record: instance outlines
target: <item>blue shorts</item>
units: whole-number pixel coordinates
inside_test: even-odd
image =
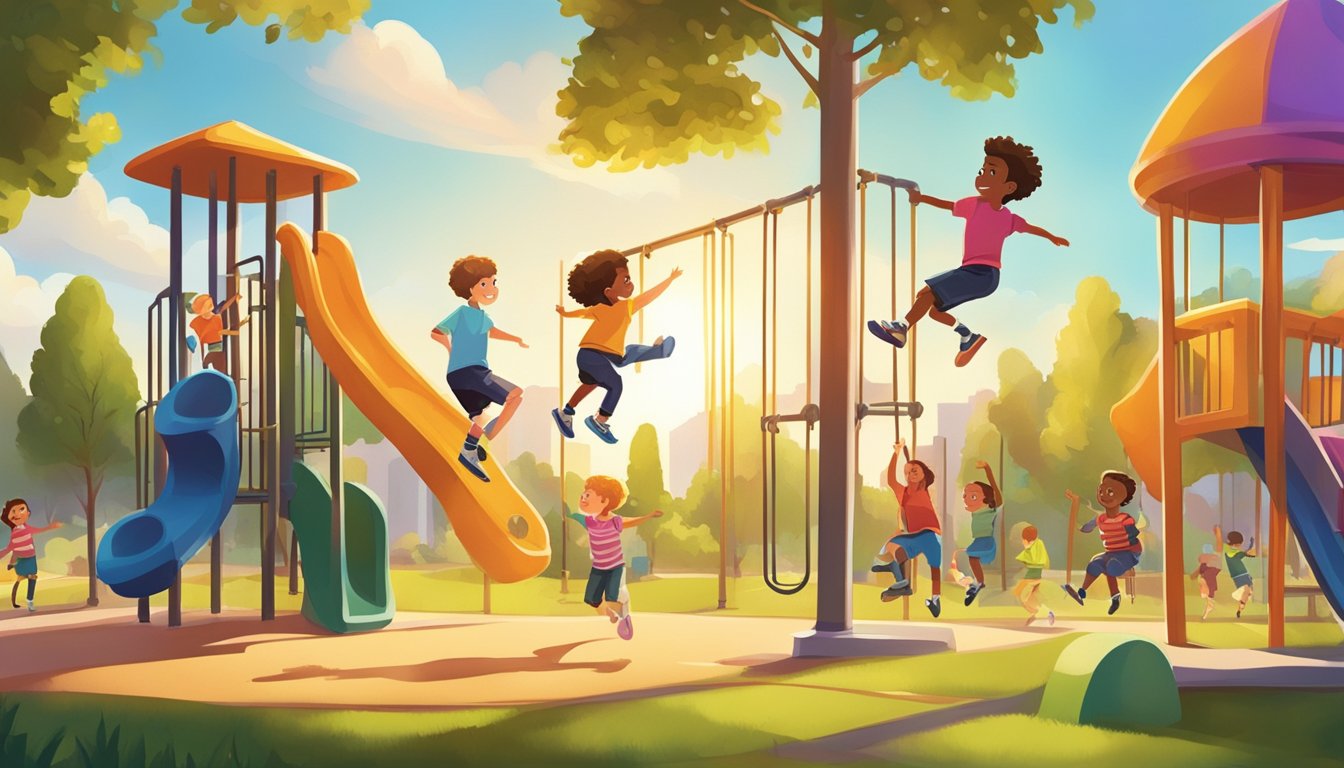
[[[978,559],[982,564],[987,565],[991,564],[995,561],[997,553],[997,544],[995,539],[992,537],[979,537],[974,539],[968,546],[966,550],[967,556]]]
[[[610,569],[591,568],[585,592],[585,602],[591,606],[598,607],[605,600],[611,602],[619,602],[621,581],[622,581],[623,564]]]
[[[1103,575],[1118,578],[1136,567],[1140,558],[1139,553],[1127,550],[1101,552],[1090,560],[1086,567],[1086,574],[1094,577]]]
[[[34,555],[33,557],[21,557],[17,559],[14,570],[17,576],[28,577],[37,575],[37,559]]]
[[[911,534],[901,534],[890,538],[889,543],[898,545],[905,550],[909,557],[923,556],[931,568],[941,568],[942,547],[940,533],[927,529]]]
[[[966,265],[928,278],[925,282],[934,295],[934,304],[937,309],[945,311],[970,301],[986,297],[994,293],[999,284],[1000,270],[987,265]]]
[[[470,366],[447,373],[447,383],[469,417],[474,418],[479,415],[491,404],[502,404],[507,400],[508,394],[516,388],[514,384],[492,373],[488,368],[481,366]]]
[[[1250,573],[1242,573],[1231,578],[1235,587],[1249,587],[1253,586],[1253,581]]]

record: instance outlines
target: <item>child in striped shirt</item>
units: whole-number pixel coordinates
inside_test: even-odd
[[[652,518],[662,517],[662,510],[656,510],[647,515],[626,518],[613,513],[626,499],[626,492],[619,480],[608,476],[597,475],[587,479],[578,503],[581,513],[569,513],[569,517],[584,525],[588,533],[592,564],[585,593],[585,602],[594,608],[599,615],[606,614],[612,622],[618,624],[618,635],[624,639],[630,639],[633,634],[633,623],[626,603],[621,602],[620,596],[624,566],[621,533],[627,528],[633,528]]]
[[[45,527],[38,528],[26,524],[31,514],[26,501],[16,498],[6,502],[0,513],[0,521],[11,528],[9,544],[5,548],[0,550],[0,559],[12,552],[16,560],[9,566],[14,570],[18,578],[12,592],[12,606],[18,609],[17,594],[19,585],[25,577],[28,581],[27,590],[27,606],[29,611],[35,611],[34,601],[37,576],[37,565],[36,552],[33,540],[34,535],[61,527],[61,523],[57,521]]]
[[[1137,520],[1121,509],[1133,499],[1137,486],[1136,482],[1125,473],[1113,470],[1102,473],[1096,497],[1104,510],[1081,526],[1080,531],[1087,534],[1097,529],[1105,550],[1093,558],[1086,567],[1086,577],[1080,589],[1067,584],[1062,587],[1081,606],[1087,595],[1087,589],[1100,576],[1105,575],[1111,599],[1107,615],[1112,615],[1118,610],[1121,600],[1117,579],[1137,566],[1142,552]],[[1080,501],[1078,495],[1070,490],[1065,492],[1072,506],[1071,515],[1075,520]]]

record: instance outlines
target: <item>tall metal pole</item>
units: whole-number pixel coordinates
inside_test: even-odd
[[[1002,433],[1000,433],[998,471],[998,482],[1000,487],[999,510],[999,532],[1000,540],[999,553],[1001,576],[1001,588],[1006,590],[1007,578],[1007,536],[1006,499],[1002,495],[1005,482],[1004,457],[1004,441]]]
[[[1160,286],[1159,351],[1159,408],[1160,422],[1158,440],[1162,456],[1164,604],[1168,644],[1186,645],[1183,543],[1183,497],[1181,442],[1176,428],[1177,410],[1177,340],[1175,334],[1174,229],[1173,206],[1168,202],[1159,205],[1158,236],[1158,262]]]
[[[566,482],[566,440],[562,434],[559,438],[559,509],[561,517],[561,594],[567,594],[569,574],[567,552],[569,519],[567,515]],[[566,404],[564,389],[565,380],[564,373],[565,369],[564,318],[558,315],[558,388],[557,386],[559,406],[562,410]],[[559,263],[558,305],[564,306],[565,282],[564,262],[562,258]]]
[[[1283,325],[1284,311],[1282,241],[1283,211],[1283,174],[1281,166],[1260,166],[1260,251],[1262,282],[1261,321],[1261,357],[1263,369],[1263,401],[1265,476],[1270,498],[1267,592],[1268,622],[1268,645],[1273,649],[1284,645],[1284,612],[1285,566],[1287,546],[1285,428],[1285,367]]]
[[[728,467],[728,434],[731,428],[727,386],[729,375],[727,368],[727,347],[729,343],[728,316],[728,266],[727,238],[725,229],[722,233],[719,266],[719,375],[720,409],[719,429],[720,451],[720,521],[719,538],[720,562],[718,604],[719,610],[727,607],[728,501],[729,490]]]
[[[187,374],[187,359],[183,352],[185,317],[183,301],[182,171],[180,167],[174,166],[171,179],[170,222],[170,281],[169,304],[170,326],[168,346],[169,352],[169,390],[173,388]],[[168,607],[169,611],[169,627],[181,626],[181,572],[179,568],[169,589]]]
[[[278,270],[276,244],[277,214],[277,172],[273,169],[266,173],[264,293],[266,305],[265,322],[266,353],[263,357],[264,409],[267,500],[261,515],[261,620],[272,620],[275,614],[274,595],[274,578],[278,513],[283,501],[282,490],[280,486],[281,466],[289,458],[282,455],[278,444],[279,428],[277,420],[278,382],[277,336],[278,332]]]
[[[217,304],[224,300],[219,296],[217,282],[219,274],[218,211],[218,185],[217,172],[212,168],[208,179],[209,198],[208,217],[207,292]],[[210,539],[210,614],[219,614],[222,609],[222,539],[220,533],[217,529]]]

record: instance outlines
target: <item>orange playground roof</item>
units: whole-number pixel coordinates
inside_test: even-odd
[[[1257,165],[1281,165],[1284,170],[1284,218],[1299,218],[1344,208],[1344,5],[1337,0],[1285,0],[1260,15],[1213,52],[1178,90],[1153,128],[1131,172],[1131,186],[1144,207],[1153,212],[1164,202],[1195,220],[1243,223],[1258,221],[1259,185]]]
[[[236,158],[236,182],[237,200],[241,203],[257,203],[266,201],[266,173],[271,170],[277,171],[277,200],[281,200],[312,195],[314,176],[322,174],[324,191],[333,191],[354,185],[358,180],[357,174],[347,166],[279,140],[238,121],[228,121],[180,137],[148,151],[130,161],[123,170],[129,177],[164,188],[170,188],[173,167],[182,169],[182,192],[187,195],[208,198],[210,172],[215,171],[219,200],[227,199],[229,159]]]

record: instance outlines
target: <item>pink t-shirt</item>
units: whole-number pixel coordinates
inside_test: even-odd
[[[588,531],[592,565],[595,569],[609,570],[623,564],[623,553],[621,543],[621,535],[624,520],[622,516],[613,514],[610,518],[604,520],[596,516],[585,515],[585,526]]]
[[[977,196],[961,198],[955,202],[952,211],[953,215],[967,220],[964,237],[964,253],[962,265],[985,265],[1000,269],[1002,245],[1008,236],[1017,232],[1024,232],[1029,225],[1023,218],[1014,214],[1005,206],[996,210],[987,202]]]
[[[11,551],[19,558],[35,557],[36,553],[33,541],[33,529],[26,524],[19,524],[11,530],[9,545],[4,550],[0,550],[0,557]]]

